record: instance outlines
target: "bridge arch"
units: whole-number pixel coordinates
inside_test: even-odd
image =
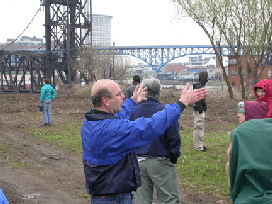
[[[125,46],[106,47],[98,48],[101,54],[112,55],[112,54],[117,55],[125,55],[134,57],[140,59],[148,64],[153,70],[158,72],[163,67],[168,63],[173,60],[182,57],[190,55],[215,55],[215,52],[212,46],[206,45],[172,45],[170,46],[129,46],[131,47]],[[221,50],[220,53],[223,55],[229,55],[229,47],[220,47]],[[219,49],[219,47],[215,48]]]

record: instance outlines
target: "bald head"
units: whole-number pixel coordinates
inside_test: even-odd
[[[114,89],[119,88],[119,86],[115,81],[108,79],[101,79],[103,80],[98,80],[93,86],[91,92],[92,99],[92,103],[96,109],[96,107],[101,107],[102,103],[102,97],[106,97],[111,98]]]
[[[108,89],[110,91],[109,89],[114,86],[115,86],[115,87],[119,85],[114,81],[109,79],[101,79],[103,80],[99,80],[93,85],[92,89],[91,94],[93,97],[99,90],[104,89]]]

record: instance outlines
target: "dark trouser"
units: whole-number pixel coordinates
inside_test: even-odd
[[[97,196],[91,196],[91,204],[133,204],[133,196],[131,192],[127,193],[123,193],[111,195]]]

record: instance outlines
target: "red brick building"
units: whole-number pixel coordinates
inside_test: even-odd
[[[165,70],[165,71],[174,72],[175,74],[179,74],[185,71],[186,71],[186,65],[178,64],[167,64],[164,66]]]
[[[241,87],[240,80],[238,72],[237,63],[235,59],[229,58],[228,69],[228,77],[230,84],[234,87],[240,88]],[[242,65],[242,73],[244,77],[244,81],[246,88],[252,87],[253,79],[253,72],[248,70],[248,66],[247,62],[244,62]],[[260,80],[267,79],[268,79],[272,80],[272,65],[270,64],[265,67],[263,71],[262,76]],[[258,73],[260,73],[261,69],[261,67],[258,68]]]

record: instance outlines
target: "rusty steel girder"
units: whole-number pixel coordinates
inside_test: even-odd
[[[39,92],[43,84],[44,73],[45,61],[45,52],[21,51],[6,51],[0,50],[0,84],[1,90],[0,88],[0,93],[9,92],[19,93],[20,92],[30,92],[32,93]]]
[[[75,59],[80,52],[84,51],[85,48],[84,43],[86,38],[91,36],[92,30],[92,23],[91,19],[92,13],[91,4],[91,0],[43,0],[41,5],[45,7],[45,29],[46,47],[45,70],[45,74],[46,78],[51,78],[55,70],[59,70],[62,76],[61,77],[64,84],[70,84],[75,81],[75,70],[73,70],[72,64]]]

